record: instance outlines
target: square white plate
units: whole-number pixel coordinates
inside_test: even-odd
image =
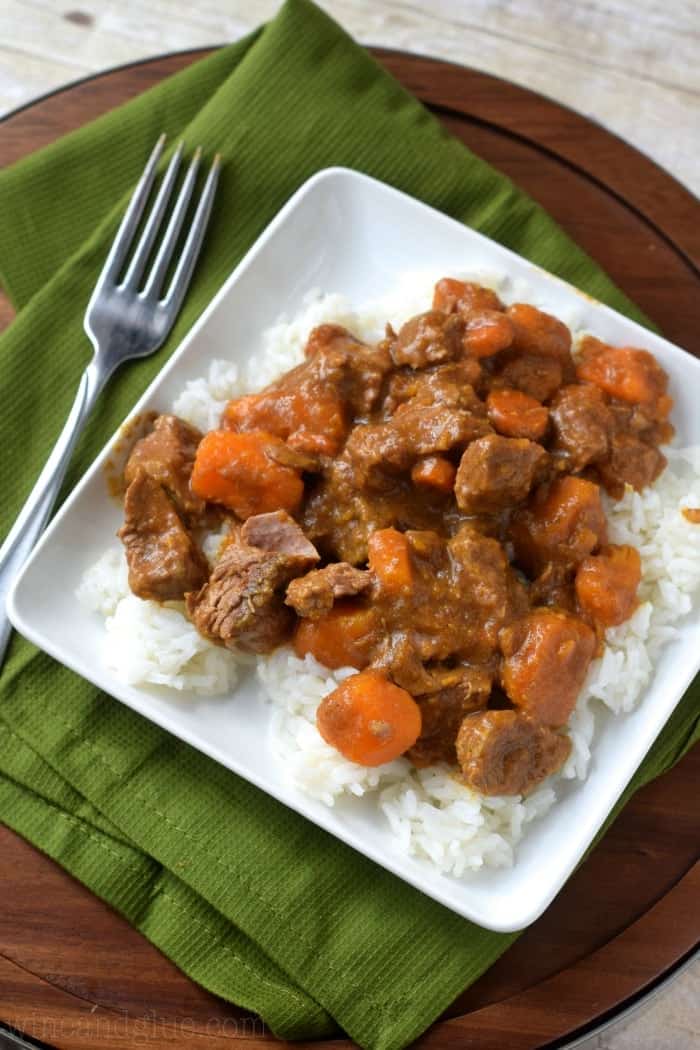
[[[81,608],[73,594],[83,573],[112,542],[121,520],[120,508],[108,494],[103,469],[112,440],[66,502],[19,575],[7,604],[12,622],[24,636],[94,684],[283,802],[457,913],[493,930],[512,931],[533,923],[564,884],[690,682],[700,662],[700,622],[684,623],[680,639],[664,650],[652,682],[636,712],[616,718],[599,716],[589,779],[559,787],[560,799],[548,814],[528,828],[511,869],[487,870],[455,881],[396,851],[388,825],[371,798],[341,802],[332,810],[285,783],[266,746],[270,708],[260,702],[256,680],[246,677],[230,698],[208,699],[125,685],[100,660],[103,620]],[[670,373],[676,425],[682,444],[700,443],[700,361],[477,233],[377,181],[345,169],[329,169],[314,176],[298,190],[238,266],[132,412],[167,411],[187,380],[205,374],[211,358],[240,358],[259,349],[262,332],[283,313],[295,316],[306,293],[316,288],[346,295],[356,307],[376,297],[378,289],[393,287],[400,273],[421,270],[439,276],[482,268],[527,283],[529,299],[612,342],[649,348]]]

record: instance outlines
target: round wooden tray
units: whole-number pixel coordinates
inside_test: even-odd
[[[696,950],[700,937],[698,840],[700,749],[695,749],[668,774],[636,795],[606,837],[545,914],[419,1041],[426,1047],[468,1046],[474,1050],[522,1050],[555,1046],[596,1027],[644,996]],[[683,187],[638,152],[583,117],[513,84],[461,67],[403,53],[375,51],[377,58],[463,141],[537,199],[674,341],[700,356],[700,205]],[[218,1050],[242,1039],[253,1049],[274,1042],[260,1021],[202,991],[115,913],[52,862],[5,828],[0,830],[0,959],[0,1019],[30,1036],[65,1050],[115,1050],[133,1046],[183,1048],[198,1044],[206,1050]],[[207,53],[197,50],[146,61],[86,79],[15,112],[0,123],[0,165],[6,165],[132,97]],[[313,1048],[348,1045],[339,1039]],[[6,303],[1,318],[11,317]]]

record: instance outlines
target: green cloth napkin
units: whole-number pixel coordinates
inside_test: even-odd
[[[0,816],[126,916],[193,979],[224,998],[255,1011],[283,1038],[320,1037],[343,1027],[361,1046],[393,1050],[409,1043],[507,948],[515,936],[497,935],[458,918],[240,779],[70,673],[15,635],[0,683]],[[90,349],[82,332],[82,313],[129,191],[160,131],[223,154],[224,165],[210,235],[181,317],[165,347],[153,358],[124,367],[106,391],[75,454],[65,490],[73,486],[241,257],[295,189],[315,171],[329,165],[348,165],[393,184],[511,247],[640,321],[641,314],[538,206],[444,131],[428,112],[308,0],[289,0],[266,28],[192,66],[119,109],[0,174],[0,275],[20,314],[0,341],[1,395],[0,534],[9,527],[62,424]],[[696,685],[681,702],[615,810],[642,784],[672,766],[699,735]]]

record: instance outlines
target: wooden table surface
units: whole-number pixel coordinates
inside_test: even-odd
[[[699,753],[693,753],[669,775],[639,794],[599,849],[547,914],[460,1002],[425,1045],[467,1044],[487,1048],[539,1046],[633,996],[694,948],[699,936],[697,842]],[[660,173],[616,147],[613,140],[556,107],[539,107],[533,97],[467,73],[440,79],[439,108],[447,125],[541,200],[606,267],[674,339],[689,346],[697,337],[700,242],[695,204]],[[5,832],[0,840],[0,893],[16,905],[0,915],[0,1016],[60,1047],[93,1047],[98,1034],[104,1046],[133,1044],[134,1020],[151,1020],[143,1045],[186,1045],[207,1020],[237,1025],[236,1035],[259,1036],[254,1019],[242,1018],[199,991],[103,905],[20,840]],[[116,97],[104,90],[105,78],[67,102],[59,96],[45,104],[34,126],[29,112],[30,140],[35,147],[60,126],[67,127]],[[653,1032],[648,1013],[643,1023],[596,1044],[605,1047],[678,1048],[695,1044],[685,1022]],[[384,60],[423,98],[435,91],[435,72],[430,63],[403,63],[399,56],[384,55]],[[0,161],[6,163],[27,150],[27,136],[0,135]],[[656,252],[654,267],[665,279],[652,284],[639,252]],[[114,980],[113,959],[129,956],[127,983]],[[467,91],[479,120],[466,126],[460,111]],[[37,900],[51,901],[42,917],[51,927],[37,935]],[[583,215],[572,218],[567,202],[575,182]],[[129,90],[147,86],[150,67],[141,67]],[[555,153],[554,159],[540,153],[540,144]],[[658,199],[669,202],[662,216]],[[567,192],[556,189],[565,178]]]
[[[320,5],[362,42],[439,57],[506,78],[535,90],[588,115],[642,150],[700,194],[700,108],[699,9],[697,0],[584,0],[575,4],[569,0],[433,0],[320,0]],[[270,17],[282,0],[0,0],[0,114],[47,90],[99,70],[163,52],[198,47],[231,40]]]

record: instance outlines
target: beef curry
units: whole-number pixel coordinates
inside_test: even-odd
[[[299,656],[310,654],[331,669],[350,666],[358,670],[320,703],[316,724],[325,740],[353,761],[375,766],[403,754],[417,766],[448,762],[471,788],[490,795],[526,793],[565,762],[571,746],[565,727],[606,628],[624,622],[635,610],[642,566],[636,549],[609,543],[601,489],[618,498],[628,485],[639,490],[652,483],[666,465],[658,446],[672,437],[667,375],[649,352],[584,337],[573,357],[571,333],[560,320],[526,303],[505,306],[491,289],[446,277],[435,286],[433,307],[369,346],[338,325],[324,324],[309,333],[304,362],[259,393],[237,398],[226,405],[219,429],[203,435],[175,416],[159,416],[149,434],[135,445],[126,468],[124,541],[132,591],[144,599],[184,599],[189,617],[203,635],[220,645],[264,654],[289,641]],[[198,541],[217,516],[230,519],[229,532],[211,571]]]

